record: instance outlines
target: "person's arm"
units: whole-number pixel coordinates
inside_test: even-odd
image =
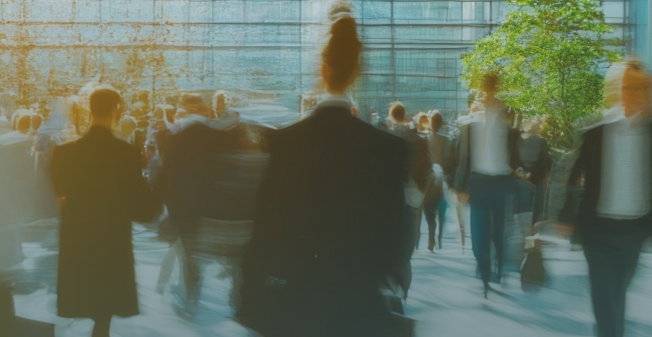
[[[162,209],[162,199],[156,198],[149,185],[146,178],[143,175],[141,153],[134,147],[132,147],[125,163],[127,166],[126,179],[125,183],[128,191],[128,202],[127,206],[130,208],[132,221],[145,222],[152,222]]]
[[[521,160],[519,150],[519,139],[521,139],[521,133],[517,128],[512,128],[509,132],[510,162],[510,166],[513,171],[517,171],[521,167],[525,167]]]
[[[591,148],[590,140],[585,137],[581,146],[578,150],[579,152],[571,169],[566,182],[566,186],[564,206],[562,208],[559,214],[559,218],[562,222],[569,223],[576,223],[576,215],[579,202],[576,198],[577,196],[572,192],[582,185],[582,177],[584,174],[586,169],[587,159],[590,154]]]
[[[469,188],[470,158],[470,125],[465,125],[460,128],[459,138],[457,152],[458,154],[457,159],[457,167],[454,174],[454,189],[460,192],[468,193]]]

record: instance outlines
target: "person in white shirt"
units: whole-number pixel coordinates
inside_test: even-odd
[[[642,244],[651,232],[652,212],[652,129],[650,103],[650,92],[652,81],[637,61],[613,64],[606,75],[606,94],[609,107],[604,112],[604,120],[586,131],[580,153],[572,172],[570,182],[580,181],[580,176],[584,176],[584,197],[580,204],[577,219],[577,230],[583,241],[585,254],[588,263],[593,307],[597,323],[599,336],[622,337],[625,333],[625,303],[627,288],[635,272]]]
[[[516,145],[520,136],[518,130],[511,127],[507,106],[495,96],[499,90],[499,76],[494,74],[487,74],[483,82],[483,91],[486,95],[484,99],[483,109],[469,119],[470,123],[461,127],[459,146],[459,161],[454,184],[458,194],[458,200],[469,200],[471,208],[471,235],[473,252],[477,262],[477,273],[483,282],[486,296],[490,281],[500,284],[503,259],[503,240],[507,196],[513,193],[515,181],[511,173],[520,166],[519,154]],[[493,243],[496,253],[496,262],[493,268],[491,261],[491,243]]]

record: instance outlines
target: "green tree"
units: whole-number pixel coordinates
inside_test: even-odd
[[[501,79],[500,98],[514,110],[526,116],[546,116],[547,123],[543,135],[550,143],[552,152],[562,153],[572,148],[576,142],[574,138],[574,122],[579,118],[593,114],[603,106],[603,75],[600,69],[600,62],[616,62],[620,57],[617,45],[623,41],[603,39],[602,35],[614,31],[605,23],[600,1],[590,0],[512,0],[505,22],[490,34],[477,42],[474,50],[463,56],[463,67],[462,78],[470,88],[479,88],[483,75],[489,72],[499,73]]]

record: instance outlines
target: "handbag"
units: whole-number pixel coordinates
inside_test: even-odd
[[[541,241],[535,237],[528,237],[526,240],[526,251],[527,253],[524,261],[521,267],[521,287],[524,292],[535,292],[540,290],[545,284],[545,269],[544,267],[541,249]]]

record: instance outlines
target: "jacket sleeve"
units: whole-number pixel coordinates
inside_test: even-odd
[[[583,142],[576,155],[577,156],[567,176],[564,205],[559,214],[559,220],[570,223],[577,223],[578,209],[583,192],[583,188],[581,183],[581,179],[586,169],[588,153],[590,150],[590,140],[587,140],[586,135],[584,136]]]
[[[459,191],[469,191],[470,167],[470,125],[465,125],[460,128],[459,140],[457,144],[457,167],[454,174],[454,188]]]
[[[521,133],[518,129],[514,128],[510,129],[509,136],[510,161],[510,166],[515,172],[518,168],[523,166],[523,164],[520,157],[519,148],[518,144],[521,137]]]

